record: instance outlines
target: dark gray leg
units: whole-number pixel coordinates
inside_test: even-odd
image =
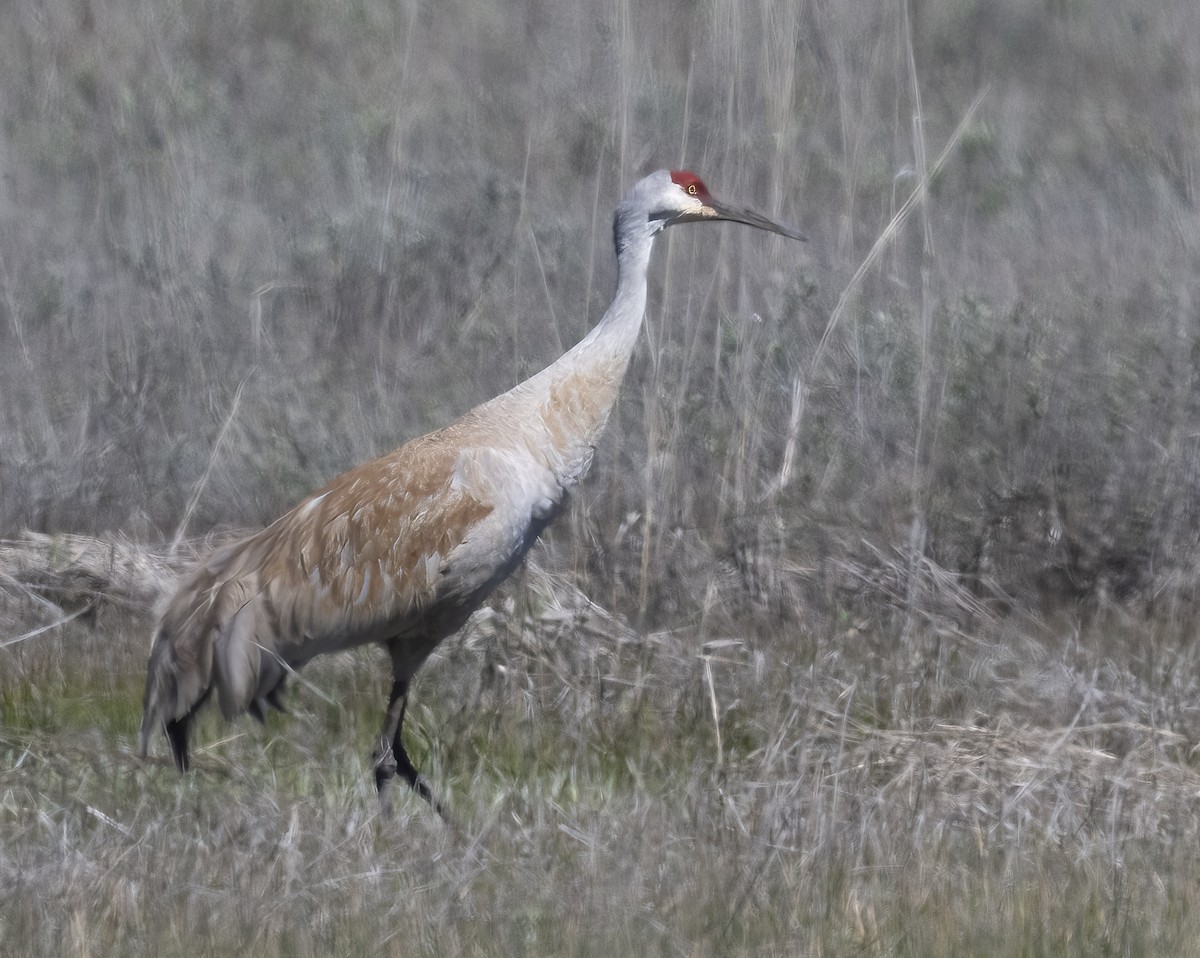
[[[376,784],[385,813],[390,812],[390,802],[388,792],[391,780],[398,773],[418,795],[430,804],[439,815],[445,817],[445,813],[440,803],[435,800],[427,783],[413,765],[404,747],[402,739],[402,727],[407,701],[408,679],[396,679],[392,688],[379,741],[373,755]]]

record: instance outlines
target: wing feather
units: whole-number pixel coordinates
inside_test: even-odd
[[[442,574],[449,556],[495,508],[452,482],[458,447],[431,434],[339,476],[265,529],[218,549],[186,579],[166,609],[151,654],[142,735],[144,752],[149,733],[157,724],[185,719],[215,686],[222,711],[229,718],[270,694],[287,674],[319,653],[397,637],[425,620],[424,612],[437,603],[455,604],[456,596],[444,586]]]
[[[226,718],[274,702],[288,672],[320,654],[372,642],[388,642],[411,675],[440,640],[459,628],[485,595],[510,573],[545,525],[561,510],[564,496],[563,464],[533,455],[533,443],[518,432],[507,447],[500,442],[495,423],[469,414],[447,428],[409,442],[395,452],[339,475],[268,527],[215,551],[185,580],[165,611],[151,654],[142,731],[143,754],[151,731],[161,723],[184,722],[183,732],[168,737],[186,753],[186,721],[214,689]]]

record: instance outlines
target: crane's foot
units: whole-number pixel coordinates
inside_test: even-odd
[[[415,793],[427,802],[441,818],[449,822],[449,817],[442,803],[435,798],[425,779],[415,768],[402,746],[397,750],[390,745],[376,751],[374,758],[374,770],[377,789],[380,798],[382,814],[386,819],[391,813],[391,788],[393,780],[399,775]]]
[[[446,823],[450,821],[442,804],[435,799],[428,785],[413,765],[403,745],[402,730],[407,701],[408,681],[407,677],[398,677],[394,680],[382,729],[373,757],[376,783],[381,802],[381,810],[384,817],[389,817],[391,812],[390,793],[391,781],[399,774],[416,794],[425,800]]]

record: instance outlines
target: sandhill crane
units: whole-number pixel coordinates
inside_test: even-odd
[[[389,651],[394,679],[373,761],[376,784],[386,809],[388,785],[398,772],[417,794],[442,811],[403,747],[402,726],[411,680],[435,647],[461,627],[489,593],[515,569],[542,531],[563,511],[566,497],[585,475],[634,349],[646,306],[648,265],[654,236],[669,225],[703,221],[730,220],[800,240],[804,236],[755,212],[717,201],[693,172],[658,170],[636,183],[617,208],[613,224],[619,276],[615,296],[603,318],[578,344],[542,371],[437,431],[412,440],[391,453],[338,476],[265,529],[216,550],[184,580],[163,614],[149,658],[139,750],[144,758],[154,728],[163,727],[179,771],[188,770],[188,730],[195,715],[213,691],[227,720],[246,710],[261,721],[267,706],[281,708],[280,697],[287,675],[316,656],[375,642]]]

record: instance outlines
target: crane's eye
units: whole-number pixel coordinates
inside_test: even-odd
[[[687,191],[690,195],[697,195],[698,191],[696,184],[688,184]]]

